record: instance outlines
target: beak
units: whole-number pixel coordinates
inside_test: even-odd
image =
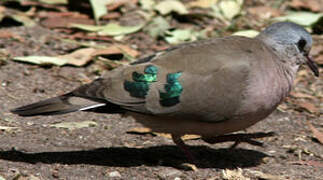
[[[312,59],[309,55],[306,55],[307,60],[306,63],[313,72],[316,77],[319,77],[319,73],[318,66]]]

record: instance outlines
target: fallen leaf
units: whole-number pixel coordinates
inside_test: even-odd
[[[192,1],[188,3],[188,6],[191,7],[205,8],[209,8],[214,5],[215,5],[215,3],[219,0],[194,0],[196,1]]]
[[[108,7],[108,11],[113,11],[128,3],[132,3],[134,5],[138,3],[138,0],[112,0],[112,2],[108,4],[107,9]]]
[[[293,1],[289,2],[289,6],[296,9],[308,9],[314,12],[316,12],[323,11],[323,6],[322,2],[319,1],[321,0],[291,0]]]
[[[259,33],[258,31],[252,30],[240,30],[242,31],[238,31],[232,34],[232,35],[239,36],[243,36],[252,38],[257,36]]]
[[[1,20],[5,17],[12,19],[15,21],[22,23],[23,25],[27,27],[31,27],[37,24],[30,18],[24,14],[19,12],[20,13],[15,12],[17,13],[12,13],[8,12],[10,13],[6,13],[6,15],[5,15],[1,18],[0,19]]]
[[[54,124],[50,125],[50,127],[61,128],[65,128],[71,130],[83,128],[88,127],[92,127],[97,126],[97,123],[93,121],[84,121],[80,122],[66,122]]]
[[[172,138],[171,134],[167,133],[163,133],[153,132],[150,128],[142,127],[134,127],[136,128],[132,128],[127,131],[127,133],[136,134],[150,134],[158,136],[163,137],[170,139],[172,139]],[[186,135],[185,135],[181,137],[183,141],[190,140],[194,140],[199,139],[202,137],[198,135],[192,135],[188,134]]]
[[[281,21],[290,21],[303,26],[312,26],[316,23],[323,17],[323,13],[319,13],[303,12],[290,12],[285,16],[274,18],[274,20]]]
[[[154,7],[156,3],[154,0],[140,0],[139,3],[140,1],[140,5],[142,9],[150,11],[153,10]]]
[[[286,177],[274,175],[270,174],[264,173],[263,172],[249,169],[246,169],[247,172],[254,176],[258,179],[269,180],[285,180],[286,178]]]
[[[311,95],[300,92],[297,92],[293,91],[289,94],[293,97],[298,98],[302,98],[315,99],[315,97]]]
[[[3,131],[4,131],[11,132],[9,131],[20,129],[18,127],[14,127],[4,126],[0,126],[0,130]]]
[[[32,175],[26,175],[16,174],[18,175],[14,178],[12,179],[17,180],[42,180],[40,178],[31,174]]]
[[[318,45],[312,47],[311,51],[311,55],[313,56],[316,63],[320,65],[323,65],[323,46],[322,44],[318,44]]]
[[[312,132],[314,137],[322,144],[323,144],[323,133],[318,130],[308,121],[307,124]]]
[[[252,7],[248,8],[247,12],[248,11],[251,15],[257,16],[262,19],[267,19],[279,16],[281,15],[281,12],[277,9],[267,6],[255,6],[257,7]]]
[[[66,64],[69,64],[77,66],[82,66],[86,64],[90,61],[92,60],[94,52],[95,54],[97,50],[98,49],[90,48],[84,48],[76,50],[69,54],[58,56],[56,57],[65,60]]]
[[[26,62],[29,63],[41,65],[46,65],[51,64],[59,66],[65,65],[68,62],[64,59],[62,59],[57,57],[39,56],[26,56],[22,57],[13,57],[12,59],[16,61]]]
[[[90,3],[94,14],[94,18],[98,25],[98,22],[101,16],[102,16],[108,13],[107,4],[108,6],[108,4],[113,2],[113,0],[90,0]]]
[[[196,172],[198,171],[198,167],[197,169],[196,165],[188,163],[183,163],[182,165],[181,163],[181,168],[185,169],[186,170],[190,170]]]
[[[216,5],[217,6],[212,6],[213,12],[214,10],[214,15],[217,17],[228,20],[232,20],[235,17],[240,14],[241,10],[242,10],[243,0],[219,0]]]
[[[127,133],[134,134],[151,134],[152,132],[150,128],[142,127],[134,127],[136,128],[132,128],[128,130],[127,129]]]
[[[309,102],[299,102],[297,103],[300,108],[305,110],[309,112],[309,113],[316,114],[318,112],[318,108],[315,108],[317,107],[313,104]]]
[[[59,66],[62,66],[67,64],[77,66],[83,66],[90,62],[95,56],[104,55],[118,54],[122,54],[126,56],[130,60],[139,55],[138,51],[134,50],[129,47],[125,45],[114,44],[103,49],[89,48],[84,48],[76,50],[69,54],[57,56],[56,57],[42,56],[33,56],[17,57],[13,57],[13,60],[18,61],[24,62],[41,65],[46,65],[51,64]]]
[[[66,28],[70,27],[73,24],[82,24],[93,25],[96,23],[93,20],[89,19],[82,18],[66,17],[55,17],[51,18],[48,18],[41,21],[41,25],[42,25],[48,28]]]
[[[97,35],[106,36],[118,36],[133,33],[138,31],[144,27],[144,24],[142,24],[135,26],[122,26],[118,24],[113,23],[109,23],[109,24],[101,26],[88,25],[80,24],[73,24],[70,26],[76,28],[81,29],[87,31],[96,32],[99,34]]]
[[[12,38],[17,40],[21,42],[24,42],[25,40],[25,39],[12,31],[6,30],[0,30],[0,38],[7,39],[8,39]]]
[[[164,15],[168,14],[172,12],[175,12],[182,15],[184,14],[188,14],[188,11],[182,2],[175,0],[166,0],[159,2],[155,7],[155,8],[160,14]]]
[[[145,28],[144,31],[148,32],[151,37],[156,38],[159,36],[165,35],[164,34],[170,27],[170,26],[167,20],[164,18],[160,16],[156,16]]]
[[[299,160],[301,161],[296,161],[290,162],[291,164],[302,165],[306,165],[316,167],[323,168],[323,163],[321,162],[310,160],[312,161],[305,161]]]
[[[62,35],[63,38],[70,39],[77,39],[92,40],[96,40],[103,41],[112,42],[113,40],[113,38],[112,37],[102,36],[89,36],[85,34],[87,33],[82,32],[78,32],[76,33],[75,33],[71,35]]]
[[[120,12],[110,12],[107,14],[102,16],[101,19],[104,20],[108,20],[120,18],[122,16]]]
[[[51,4],[66,4],[69,2],[66,0],[38,0],[42,3]]]
[[[250,178],[244,176],[243,173],[242,169],[240,168],[233,170],[228,169],[222,170],[222,178],[226,180],[250,180]]]
[[[182,140],[186,141],[187,140],[196,140],[201,138],[201,136],[199,135],[189,134],[187,134],[181,137],[182,139]]]
[[[165,39],[168,43],[173,44],[177,44],[182,43],[186,41],[191,41],[195,40],[194,34],[193,36],[194,31],[190,29],[174,29],[176,30],[168,31],[166,33]]]

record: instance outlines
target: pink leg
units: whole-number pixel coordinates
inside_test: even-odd
[[[172,134],[172,139],[175,144],[181,149],[189,160],[194,163],[196,162],[194,157],[190,151],[189,150],[187,146],[183,141],[181,138],[181,136],[179,135]]]

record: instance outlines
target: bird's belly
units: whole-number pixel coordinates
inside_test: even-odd
[[[208,122],[200,121],[197,119],[180,119],[169,117],[165,117],[146,115],[131,112],[130,115],[138,122],[144,126],[150,128],[152,131],[157,132],[176,134],[182,135],[187,134],[194,134],[201,135],[207,137],[214,137],[214,136],[226,134],[237,131],[242,130],[251,126],[262,119],[264,117],[258,117],[250,118],[246,116],[242,116],[238,118],[234,118],[218,122]]]

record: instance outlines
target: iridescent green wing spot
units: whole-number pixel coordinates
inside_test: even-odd
[[[183,73],[179,72],[177,73],[172,73],[167,75],[167,84],[165,84],[164,88],[165,92],[159,92],[160,96],[160,104],[163,106],[168,107],[173,106],[179,103],[180,101],[179,99],[181,94],[183,90],[183,88],[178,79],[181,75]]]
[[[124,82],[124,86],[125,90],[129,92],[131,97],[144,98],[148,93],[150,84],[157,81],[157,75],[158,71],[157,67],[152,65],[148,65],[144,70],[144,73],[133,72],[132,77],[133,81],[126,81]]]

